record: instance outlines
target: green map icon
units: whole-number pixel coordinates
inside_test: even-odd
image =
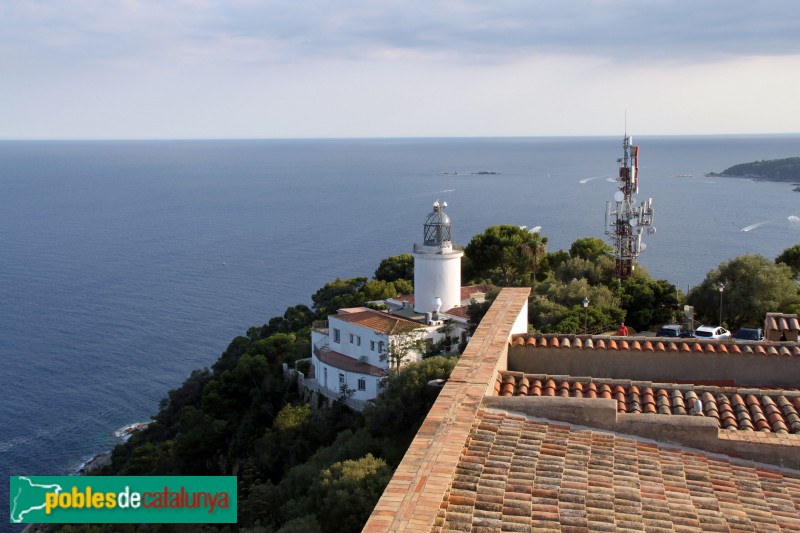
[[[59,493],[63,490],[61,486],[57,484],[48,484],[36,483],[27,477],[21,476],[11,476],[10,481],[10,521],[13,523],[32,522],[36,522],[39,518],[43,518],[45,514],[45,495],[52,492]]]
[[[9,517],[11,523],[187,523],[237,523],[237,476],[11,476],[9,480]]]

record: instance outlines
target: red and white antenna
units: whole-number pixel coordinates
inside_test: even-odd
[[[638,167],[639,159],[639,147],[632,144],[632,137],[628,136],[626,131],[623,144],[623,157],[617,160],[620,164],[619,173],[619,189],[614,195],[615,209],[611,208],[611,202],[606,202],[606,235],[610,236],[613,244],[616,264],[616,276],[620,281],[631,277],[639,254],[645,250],[646,246],[641,239],[643,233],[655,234],[656,230],[652,225],[654,214],[651,198],[637,206],[635,196],[639,191]]]

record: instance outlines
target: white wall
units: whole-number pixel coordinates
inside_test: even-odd
[[[461,300],[461,258],[464,252],[456,252],[444,254],[435,253],[436,247],[424,247],[432,249],[430,253],[414,251],[414,294],[415,298],[414,309],[418,313],[434,312],[433,298],[438,297],[442,299],[442,306],[440,311],[444,312],[460,304]]]
[[[338,398],[340,394],[340,373],[344,376],[347,387],[354,391],[353,396],[354,399],[365,401],[373,399],[378,395],[381,378],[375,376],[345,371],[319,361],[316,357],[312,357],[312,364],[315,369],[315,378],[318,384],[326,390],[329,397],[334,398]],[[359,379],[364,379],[365,390],[359,390]],[[327,383],[325,377],[325,372],[327,369]]]
[[[516,318],[515,322],[511,330],[511,335],[523,333],[524,334],[528,332],[528,301],[526,300],[520,312]]]
[[[379,343],[383,341],[384,351],[388,348],[388,335],[382,334],[368,328],[336,319],[335,315],[330,315],[329,320],[329,333],[328,344],[333,350],[358,360],[361,356],[366,357],[366,363],[382,368],[388,368],[387,363],[380,360]],[[334,342],[334,329],[338,329],[340,333],[340,342]],[[354,335],[353,342],[350,341],[350,334]],[[370,347],[374,341],[374,350]],[[359,336],[361,344],[357,344]]]

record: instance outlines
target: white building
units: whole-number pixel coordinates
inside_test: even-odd
[[[315,328],[312,332],[312,362],[315,378],[322,394],[331,398],[338,398],[345,387],[356,401],[365,401],[375,398],[379,393],[381,380],[388,374],[390,345],[397,342],[403,336],[411,336],[417,339],[430,336],[432,327],[381,311],[360,307],[339,310],[336,315],[329,315],[327,328]],[[413,350],[403,362],[419,361],[421,354]]]
[[[390,348],[410,338],[417,340],[428,339],[435,343],[446,336],[454,339],[454,345],[467,340],[468,319],[466,311],[471,299],[482,301],[490,286],[460,287],[462,248],[451,242],[452,226],[450,219],[444,211],[446,204],[436,201],[423,226],[424,239],[422,244],[414,244],[414,294],[386,300],[389,311],[379,311],[364,307],[340,309],[312,331],[312,354],[313,378],[306,381],[307,385],[329,399],[339,398],[346,390],[354,407],[359,408],[379,394],[382,380],[388,373],[395,351]],[[422,357],[418,350],[411,350],[403,360],[403,364],[418,360]]]

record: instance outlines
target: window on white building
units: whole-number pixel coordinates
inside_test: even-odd
[[[372,340],[370,342],[370,349],[371,351],[375,351],[375,342],[376,341]]]
[[[334,342],[338,343],[342,342],[340,340],[340,330],[335,328],[333,330],[333,338]]]
[[[361,346],[361,338],[360,336],[356,336],[356,344],[359,346]]]
[[[361,391],[365,391],[366,389],[366,382],[365,378],[359,378],[358,383],[358,390]]]
[[[352,345],[354,342],[354,335],[355,334],[351,333],[349,335],[349,341]]]
[[[340,385],[344,385],[345,383],[345,376],[343,373],[339,373],[339,383]]]
[[[378,344],[378,351],[379,353],[383,353],[384,351],[384,343],[383,341],[379,341]]]

